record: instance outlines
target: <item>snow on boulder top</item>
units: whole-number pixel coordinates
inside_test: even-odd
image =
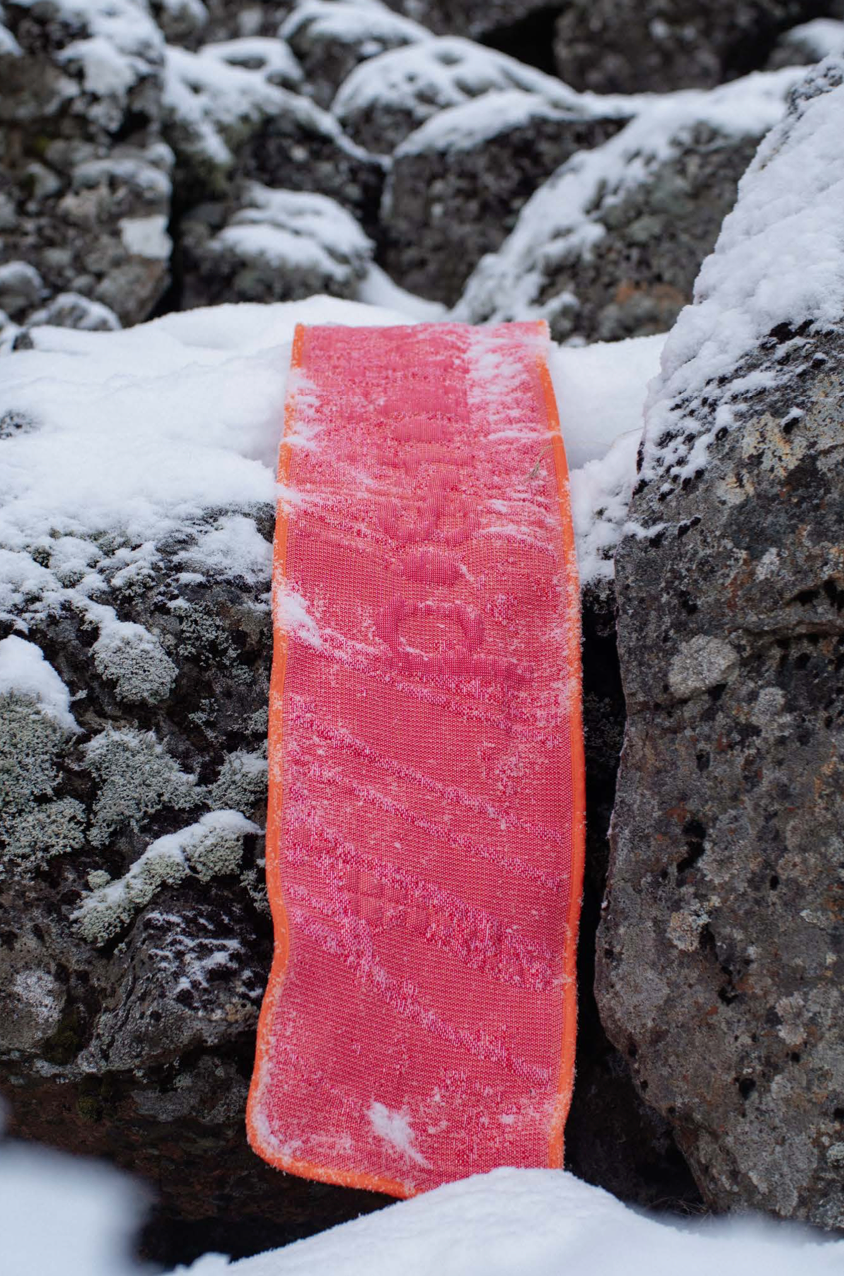
[[[559,107],[582,113],[630,115],[632,108],[630,98],[604,98],[576,93],[558,80],[503,54],[458,37],[439,37],[382,53],[358,65],[341,86],[332,105],[332,111],[357,140],[383,146],[378,129],[395,144],[410,132],[443,108],[458,106],[492,92],[513,89],[537,95]],[[371,120],[372,138],[368,135]]]
[[[274,266],[305,264],[338,283],[355,273],[364,274],[373,246],[353,217],[334,201],[320,194],[270,189],[257,183],[251,183],[244,195],[244,207],[236,212],[229,223],[216,237],[212,244],[235,250],[247,258],[257,259]]]
[[[494,90],[494,91],[436,113],[406,138],[395,151],[395,160],[410,154],[467,150],[480,146],[504,131],[527,126],[539,119],[562,122],[573,119],[584,119],[583,108],[576,110],[569,104],[561,105],[520,89]]]
[[[695,475],[706,463],[709,442],[716,431],[734,425],[740,416],[742,394],[775,384],[779,374],[774,367],[735,376],[740,364],[781,324],[791,331],[806,323],[841,326],[844,304],[844,62],[829,60],[815,69],[792,91],[787,116],[764,140],[740,185],[737,205],[725,221],[714,251],[702,266],[696,285],[694,303],[682,312],[664,349],[661,376],[653,383],[649,397],[641,474],[645,481],[662,472],[671,483]],[[716,413],[694,412],[715,382],[727,388],[717,390],[718,406]]]
[[[271,84],[294,90],[301,89],[304,79],[304,73],[290,47],[283,39],[254,36],[210,43],[199,49],[196,55],[203,59],[225,65],[258,72]]]
[[[16,635],[11,635],[0,642],[0,696],[17,695],[36,701],[41,711],[58,723],[66,732],[75,732],[79,729],[70,710],[70,697],[68,689],[54,668],[46,659],[38,646]]]
[[[396,47],[434,38],[429,30],[418,23],[393,11],[375,0],[354,0],[353,4],[339,0],[302,0],[280,26],[279,33],[282,38],[292,41],[304,37],[359,44],[371,40],[375,53],[386,47]]]
[[[172,533],[188,528],[200,536],[217,526],[222,516],[274,502],[276,463],[293,332],[297,322],[357,325],[408,323],[406,314],[318,296],[303,302],[268,305],[230,305],[178,313],[119,332],[87,332],[41,326],[30,331],[34,348],[4,357],[0,414],[0,615],[28,615],[58,604],[72,591],[75,602],[99,621],[94,602],[108,595],[110,573],[156,554],[156,545]],[[252,578],[256,567],[253,542],[233,537],[229,574]]]
[[[164,39],[143,0],[50,0],[50,7],[60,22],[94,40],[105,41],[121,54],[147,62],[161,62]],[[34,10],[43,4],[43,0],[14,0],[15,8]],[[67,46],[66,53],[74,46]]]
[[[561,299],[542,300],[549,268],[557,261],[564,263],[594,254],[607,232],[602,217],[650,178],[656,168],[682,154],[693,134],[703,126],[725,135],[758,137],[782,119],[789,90],[806,72],[794,67],[775,72],[754,74],[711,91],[689,90],[657,97],[632,99],[640,106],[636,117],[603,145],[574,155],[525,203],[514,229],[499,251],[481,259],[454,311],[455,317],[473,322],[480,316],[490,321],[550,317]],[[607,99],[591,98],[599,104]]]

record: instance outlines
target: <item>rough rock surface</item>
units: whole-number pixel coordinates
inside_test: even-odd
[[[164,101],[164,131],[179,161],[178,195],[181,207],[228,195],[233,186],[247,178],[275,189],[315,191],[337,199],[366,223],[375,215],[383,181],[383,164],[346,138],[335,118],[289,87],[296,84],[297,65],[285,43],[269,40],[231,41],[194,52],[168,47]]]
[[[691,0],[571,0],[557,21],[556,56],[559,75],[573,87],[601,92],[660,92],[689,87],[710,87],[763,66],[780,33],[790,27],[837,11],[837,0],[743,0],[737,4],[729,0],[710,0],[705,6]]]
[[[700,264],[715,242],[723,219],[734,203],[737,185],[762,136],[782,112],[782,101],[795,76],[787,71],[759,82],[752,78],[713,92],[678,94],[645,107],[623,131],[599,148],[575,156],[535,193],[525,206],[511,235],[498,252],[479,262],[454,313],[468,322],[503,321],[531,314],[548,320],[555,339],[613,340],[668,330],[690,297]],[[453,172],[443,179],[450,185],[461,179]]]
[[[519,211],[540,184],[577,150],[597,146],[625,123],[616,113],[557,106],[534,94],[512,90],[490,93],[477,100],[441,111],[407,138],[396,150],[384,195],[381,214],[383,264],[392,278],[409,291],[451,305],[458,301],[463,285],[481,256],[498,248],[515,224]]]
[[[321,106],[328,107],[340,86],[360,62],[387,51],[431,38],[431,32],[421,25],[394,13],[376,2],[353,6],[334,0],[302,0],[279,30],[301,62],[307,77],[308,91]]]
[[[248,1252],[311,1232],[315,1216],[326,1225],[352,1216],[379,1199],[287,1179],[283,1181],[247,1148],[243,1117],[258,1011],[273,944],[262,873],[267,703],[271,643],[266,577],[181,581],[197,538],[220,522],[210,521],[142,554],[123,544],[91,544],[88,560],[107,580],[125,641],[94,645],[90,620],[67,605],[32,622],[26,641],[40,648],[76,698],[70,704],[78,729],[68,729],[32,697],[0,695],[0,915],[19,920],[0,928],[0,1070],[12,1103],[12,1133],[107,1157],[153,1183],[162,1206],[149,1253],[167,1259],[217,1247]],[[41,556],[69,584],[80,575],[61,566],[61,542]],[[272,536],[273,510],[255,509],[250,518],[266,537]]]
[[[844,329],[844,248],[838,215],[844,171],[836,141],[844,127],[844,67],[828,65],[805,90],[795,94],[787,122],[767,140],[698,287],[698,304],[686,311],[666,347],[662,388],[653,393],[631,519],[636,531],[622,542],[617,559],[619,645],[628,717],[613,828],[608,897],[598,937],[598,1003],[612,1039],[629,1056],[645,1099],[667,1117],[709,1203],[719,1208],[751,1208],[839,1228],[844,1226],[844,1037],[842,1033],[842,826],[844,822],[844,547]]]
[[[466,35],[476,39],[487,35],[501,28],[507,28],[545,9],[559,7],[554,5],[548,5],[547,0],[463,0],[459,5],[450,0],[387,0],[390,7],[423,24],[438,34]]]
[[[354,219],[335,202],[322,195],[269,189],[255,183],[247,185],[241,206],[227,217],[224,204],[214,203],[196,208],[181,224],[184,287],[182,302],[184,308],[233,301],[280,301],[297,300],[321,293],[350,298],[354,297],[371,261],[373,246]]]
[[[172,154],[160,139],[163,38],[150,17],[129,0],[89,5],[31,4],[20,1],[4,5],[6,33],[0,44],[0,68],[4,86],[0,107],[0,251],[4,262],[20,260],[39,272],[40,283],[11,316],[19,320],[57,292],[79,292],[107,306],[126,324],[147,316],[167,286],[171,243],[166,231],[170,210]]]

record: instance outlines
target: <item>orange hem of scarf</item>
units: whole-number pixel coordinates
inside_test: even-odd
[[[564,1013],[558,1094],[562,1099],[552,1124],[548,1149],[548,1168],[563,1168],[564,1131],[573,1089],[577,1014],[576,981],[577,938],[585,859],[585,768],[582,723],[581,642],[579,592],[574,534],[570,507],[567,464],[552,379],[545,354],[540,350],[536,356],[550,430],[567,573],[567,618],[570,637],[570,666],[577,676],[576,697],[571,712],[570,743],[572,775],[572,838],[571,895],[564,958]],[[265,1146],[258,1128],[258,1108],[262,1075],[271,1047],[271,1027],[276,1000],[282,988],[289,956],[290,936],[278,861],[266,855],[266,876],[275,937],[273,962],[259,1018],[255,1065],[247,1103],[247,1135],[252,1150],[275,1168],[314,1181],[407,1198],[418,1192],[397,1181],[371,1174],[333,1169],[278,1154]],[[283,695],[287,657],[287,636],[273,620],[273,656],[269,700],[269,759],[280,756],[283,731]],[[273,555],[273,582],[285,578],[289,517],[278,501]],[[269,789],[266,835],[267,848],[279,844],[283,799],[283,775]],[[277,484],[287,484],[292,450],[286,440],[292,428],[295,406],[295,382],[286,396],[283,438],[279,453]],[[301,369],[305,328],[301,324],[296,327],[291,357],[291,373]],[[536,324],[542,332],[548,333],[544,319]]]

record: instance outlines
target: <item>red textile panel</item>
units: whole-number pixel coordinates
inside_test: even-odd
[[[580,704],[579,598],[563,446],[546,358],[548,330],[540,323],[485,328],[438,324],[383,328],[314,327],[297,329],[280,460],[274,583],[275,648],[270,708],[270,795],[267,872],[276,932],[275,959],[262,1011],[248,1119],[251,1146],[272,1165],[307,1177],[406,1196],[495,1166],[559,1166],[572,1082],[575,1027],[575,949],[583,854],[583,773]]]

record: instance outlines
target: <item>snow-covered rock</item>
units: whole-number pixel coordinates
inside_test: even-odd
[[[451,305],[458,300],[466,279],[482,256],[498,248],[514,225],[520,210],[539,185],[576,151],[598,145],[621,127],[626,119],[609,105],[605,110],[591,102],[561,103],[522,89],[495,90],[459,105],[441,110],[403,140],[395,152],[382,203],[383,263],[392,277],[409,290]]]
[[[740,186],[739,198],[664,349],[661,374],[651,386],[637,486],[617,558],[619,648],[628,716],[615,811],[607,902],[599,932],[597,992],[603,1018],[617,1046],[628,1050],[647,1101],[674,1122],[707,1201],[724,1210],[741,1205],[831,1228],[844,1227],[840,1169],[844,1155],[844,1053],[840,901],[844,778],[844,544],[844,223],[844,63],[825,62],[794,92],[786,119],[767,137]]]
[[[328,107],[341,84],[358,64],[381,53],[432,38],[431,32],[418,23],[397,14],[376,0],[301,0],[281,28],[280,33],[290,44],[306,71],[309,92],[320,105]]]
[[[273,188],[313,191],[335,198],[367,221],[375,215],[383,181],[383,165],[347,138],[335,118],[304,96],[278,83],[295,80],[295,66],[287,44],[263,39],[206,46],[197,53],[171,47],[167,51],[164,103],[166,136],[177,155],[183,202],[190,204],[231,194],[232,186],[247,178]]]
[[[172,153],[159,140],[164,42],[146,7],[135,0],[55,0],[44,5],[21,0],[4,7],[12,42],[0,47],[0,67],[4,85],[0,107],[4,131],[4,177],[0,194],[0,250],[6,263],[17,258],[38,270],[42,287],[6,311],[19,321],[55,293],[78,292],[111,309],[126,324],[145,317],[167,287],[170,245],[166,230],[170,214]]]
[[[804,72],[791,68],[774,73],[756,74],[710,92],[690,91],[643,101],[637,117],[601,147],[575,155],[526,203],[513,231],[497,253],[479,262],[454,313],[471,323],[530,316],[547,318],[558,341],[572,337],[609,340],[666,330],[689,299],[700,262],[714,244],[723,218],[733,205],[737,183],[763,135],[783,116],[787,93]]]
[[[298,1211],[323,1226],[375,1203],[374,1198],[278,1179],[248,1151],[242,1119],[258,1006],[272,945],[262,874],[268,684],[272,643],[268,592],[275,495],[274,470],[294,325],[300,321],[366,324],[414,321],[420,302],[409,298],[410,315],[319,297],[292,305],[218,305],[108,333],[33,325],[27,334],[31,348],[3,358],[0,384],[0,632],[12,647],[0,646],[0,904],[33,921],[0,950],[0,1069],[10,1084],[20,1128],[37,1137],[48,1112],[53,1141],[107,1152],[117,1139],[137,1168],[153,1177],[167,1213],[202,1218],[206,1246],[238,1234],[278,1244]],[[636,435],[659,339],[556,353],[553,365],[575,486],[584,580],[601,583],[608,570],[599,523],[613,517],[611,499],[621,481],[613,459],[605,493],[597,467],[617,435]],[[600,1094],[581,1120],[581,1165],[607,1164],[610,1181],[627,1191],[644,1159],[656,1194],[677,1190],[679,1157],[632,1092],[620,1066],[611,1077],[585,1053],[580,1064],[584,1086],[593,1075]],[[297,237],[298,214],[353,255],[365,248],[360,231],[335,205],[256,189],[250,219],[236,226]],[[50,992],[49,1013],[30,1014],[28,998],[40,986]],[[361,286],[405,304],[401,293],[368,274]],[[608,738],[606,703],[596,699],[596,742]],[[593,835],[609,814],[593,808]]]
[[[844,21],[828,18],[817,18],[792,28],[784,33],[770,57],[768,65],[772,69],[790,65],[810,65],[830,56],[844,57]]]
[[[342,82],[331,108],[352,138],[375,153],[390,154],[408,134],[443,108],[461,105],[491,92],[514,89],[539,95],[561,107],[584,110],[580,98],[557,80],[500,53],[457,37],[442,37],[387,51],[362,63]]]

